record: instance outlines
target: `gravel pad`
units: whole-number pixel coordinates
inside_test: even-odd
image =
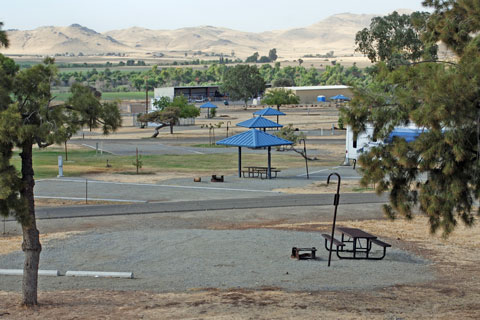
[[[353,260],[340,260],[333,254],[332,266],[327,268],[328,252],[324,249],[323,240],[319,233],[260,229],[238,230],[202,230],[194,229],[154,230],[150,229],[76,235],[64,240],[54,240],[47,243],[42,250],[40,269],[59,269],[57,270],[134,272],[135,280],[101,278],[39,277],[40,290],[49,290],[83,288],[94,288],[124,290],[142,290],[160,292],[177,292],[197,288],[249,288],[274,287],[292,291],[346,290],[367,290],[401,284],[426,282],[435,278],[429,261],[394,248],[388,248],[386,257],[379,261]],[[291,248],[295,247],[317,247],[317,260],[296,260],[290,258]],[[23,268],[23,252],[17,252],[0,257],[0,268]],[[21,290],[21,276],[0,276],[0,290]]]

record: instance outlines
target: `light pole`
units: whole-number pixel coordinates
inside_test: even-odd
[[[308,162],[308,160],[306,148],[306,139],[300,139],[299,142],[300,144],[303,140],[304,148],[304,155],[305,159],[306,171],[307,179],[309,179]]]

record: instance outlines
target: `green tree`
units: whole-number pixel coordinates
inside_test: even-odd
[[[271,49],[270,50],[268,56],[269,60],[273,62],[277,60],[278,56],[277,57],[277,52],[275,48]]]
[[[244,101],[245,107],[246,109],[248,100],[259,95],[259,94],[265,90],[265,82],[256,66],[244,65],[237,65],[228,69],[227,70],[223,78],[223,83],[221,87],[221,92],[228,93],[229,97],[234,100],[240,100]]]
[[[258,61],[259,56],[258,52],[256,52],[251,56],[247,57],[245,61],[247,63],[257,63]]]
[[[157,137],[160,129],[166,126],[170,126],[170,133],[173,134],[173,128],[175,124],[177,124],[180,118],[189,118],[196,117],[200,114],[200,110],[193,105],[194,104],[189,104],[187,98],[183,96],[178,96],[161,109],[138,117],[138,120],[142,122],[152,122],[160,124],[154,130],[153,138]]]
[[[100,100],[101,93],[92,88],[84,86],[78,83],[72,84],[71,91],[72,95],[66,102],[68,109],[75,110],[79,117],[78,122],[83,125],[87,125],[90,131],[93,129],[101,127],[105,134],[114,131],[121,126],[121,117],[117,102],[106,102],[102,103]]]
[[[272,105],[276,105],[278,110],[280,110],[281,105],[290,104],[297,104],[300,102],[300,98],[296,95],[295,95],[293,91],[289,89],[279,88],[275,88],[267,91],[262,100],[262,104]]]
[[[25,255],[23,278],[23,304],[30,306],[37,304],[38,269],[41,249],[39,238],[39,232],[36,226],[34,196],[33,144],[43,148],[55,143],[60,143],[64,142],[66,132],[71,132],[82,123],[80,119],[84,119],[82,110],[78,110],[71,106],[63,105],[51,105],[51,89],[50,84],[54,81],[56,71],[53,58],[46,58],[43,64],[39,64],[27,69],[19,70],[12,60],[0,55],[0,78],[2,83],[0,92],[0,213],[4,216],[12,216],[21,224],[23,236],[22,249]],[[20,177],[12,164],[13,147],[20,149],[21,165]],[[105,125],[105,134],[117,128],[118,120]]]
[[[426,30],[429,13],[425,12],[416,12],[410,15],[405,14],[401,15],[395,11],[391,14],[384,17],[377,17],[373,18],[369,28],[365,28],[357,33],[355,40],[356,46],[356,51],[366,54],[369,59],[373,62],[380,61],[384,61],[393,66],[405,63],[407,61],[417,61],[427,53],[435,60],[437,53],[437,45],[433,42],[425,42],[420,39],[420,34]]]
[[[257,61],[260,63],[268,63],[272,61],[266,56],[261,56],[259,60]]]
[[[272,81],[272,87],[290,87],[294,86],[294,82],[290,79],[286,78],[278,78]]]
[[[480,8],[475,0],[454,1],[432,1],[422,2],[435,10],[427,21],[428,27],[421,36],[428,43],[441,40],[457,55],[455,63],[432,62],[428,52],[422,60],[411,58],[419,61],[392,68],[384,62],[377,62],[371,85],[357,88],[350,108],[342,110],[344,118],[356,133],[362,132],[368,123],[374,127],[373,138],[380,141],[387,138],[395,126],[414,123],[424,130],[416,140],[408,143],[403,139],[395,139],[391,142],[374,148],[359,159],[362,169],[362,184],[376,183],[376,193],[390,192],[390,204],[383,206],[386,215],[394,219],[398,214],[412,218],[412,209],[418,205],[419,210],[428,217],[432,234],[441,228],[445,237],[455,228],[459,220],[470,226],[475,221],[473,203],[480,198],[480,94],[478,89],[480,85],[480,57],[479,53],[480,35]],[[393,49],[385,48],[385,52],[395,52],[396,45],[392,43]]]
[[[4,46],[2,47],[8,48],[9,45],[9,41],[5,31],[2,30],[3,24],[3,22],[0,22],[0,47]]]
[[[167,96],[163,96],[156,100],[155,100],[153,104],[156,108],[157,110],[161,111],[167,107],[171,102],[170,98]]]

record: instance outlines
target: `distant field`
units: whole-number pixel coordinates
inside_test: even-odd
[[[102,99],[105,100],[144,100],[145,98],[145,92],[103,92],[102,95]],[[54,101],[66,101],[70,95],[70,93],[64,92],[58,93],[60,92],[52,92],[52,94],[55,98]],[[149,99],[154,97],[153,91],[149,91]]]

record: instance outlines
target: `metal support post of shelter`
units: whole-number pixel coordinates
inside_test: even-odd
[[[241,160],[241,147],[238,147],[238,175],[240,179],[241,177],[241,165],[242,167]]]
[[[269,145],[268,150],[268,170],[267,168],[268,172],[268,179],[271,179],[271,148]]]

